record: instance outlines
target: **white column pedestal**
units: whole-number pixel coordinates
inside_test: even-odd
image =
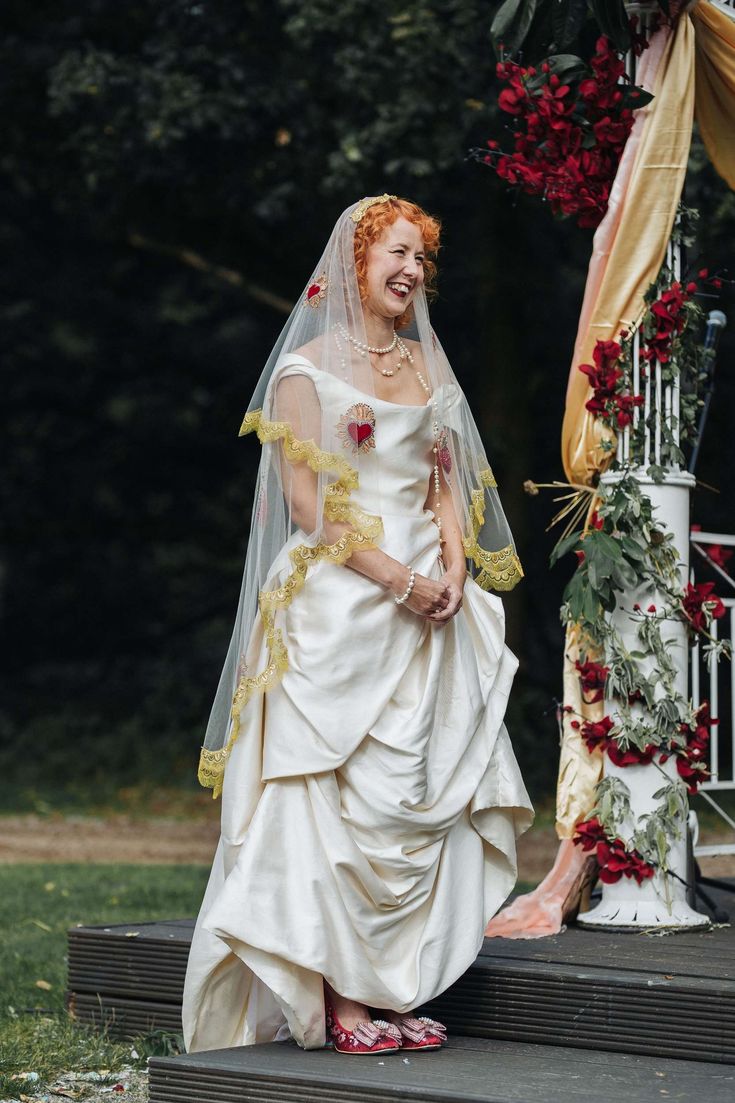
[[[578,914],[578,926],[633,929],[648,928],[696,928],[710,926],[708,917],[696,912],[687,902],[687,857],[686,818],[682,816],[679,839],[670,839],[669,868],[675,876],[657,874],[639,886],[634,879],[623,877],[613,885],[603,885],[602,902],[590,911]],[[652,501],[656,518],[664,531],[673,533],[675,546],[679,553],[681,586],[688,580],[689,527],[689,496],[696,479],[685,472],[668,473],[663,483],[655,483],[641,470],[633,473],[644,492]],[[632,815],[621,834],[627,841],[635,828],[635,820],[654,809],[657,803],[652,794],[667,783],[656,765],[637,765],[618,768],[605,756],[604,776],[618,776],[630,789]],[[663,599],[651,592],[619,594],[619,606],[611,616],[627,647],[637,648],[636,622],[630,614],[637,601],[645,611],[650,604],[663,605]],[[688,644],[686,626],[680,621],[667,621],[662,629],[668,651],[673,654],[676,667],[676,688],[684,697],[688,697]],[[671,757],[662,768],[668,777],[677,777],[675,760]],[[608,486],[619,480],[619,473],[603,476],[602,483]],[[615,717],[614,702],[609,702],[608,711]]]

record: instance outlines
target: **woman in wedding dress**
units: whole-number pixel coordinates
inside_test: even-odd
[[[486,924],[511,892],[516,878],[515,838],[531,824],[532,811],[502,719],[517,662],[505,645],[503,603],[490,589],[508,590],[522,575],[489,464],[465,398],[429,323],[426,292],[432,289],[440,224],[411,202],[385,195],[362,200],[344,211],[262,374],[241,432],[255,431],[263,444],[243,587],[233,637],[202,749],[199,779],[222,794],[221,837],[194,934],[185,985],[182,1023],[189,1052],[291,1038],[307,1049],[332,1043],[340,1052],[365,1053],[439,1047],[446,1036],[441,1024],[414,1012],[453,983],[474,962]]]

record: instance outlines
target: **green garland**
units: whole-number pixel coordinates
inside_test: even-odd
[[[646,427],[653,438],[659,413],[654,407],[645,423],[642,411],[635,425],[634,410],[639,404],[632,392],[634,333],[622,333],[619,342],[598,342],[594,365],[579,366],[590,378],[594,394],[587,406],[605,423],[618,430],[630,425],[631,465],[612,459],[608,468],[617,478],[593,488],[575,488],[576,510],[594,494],[600,500],[589,527],[564,535],[552,552],[551,563],[573,550],[580,561],[563,594],[562,623],[580,627],[580,666],[598,688],[598,697],[614,701],[616,716],[595,725],[580,718],[573,721],[590,749],[603,748],[617,765],[648,764],[662,771],[663,785],[653,796],[659,802],[654,811],[639,818],[631,837],[624,843],[620,835],[632,814],[629,789],[619,777],[607,776],[596,786],[594,807],[574,839],[590,850],[598,827],[606,855],[611,844],[626,852],[631,862],[621,873],[638,878],[641,865],[666,873],[671,839],[679,838],[686,819],[687,797],[708,774],[701,753],[704,705],[697,710],[676,688],[676,667],[661,631],[667,621],[684,620],[691,634],[705,636],[704,654],[708,664],[732,653],[731,641],[713,639],[709,631],[712,619],[725,611],[709,585],[682,588],[677,567],[679,557],[670,532],[656,519],[651,499],[644,494],[631,469],[642,456]],[[661,465],[650,463],[645,473],[656,482],[664,482],[664,469],[684,462],[680,444],[694,439],[706,364],[699,336],[703,312],[692,296],[700,289],[694,280],[683,286],[665,266],[645,297],[645,309],[637,328],[642,368],[657,359],[663,387],[679,378],[681,413],[678,444],[672,426],[660,423]],[[646,609],[639,603],[624,611],[637,622],[635,648],[627,647],[608,615],[620,607],[620,595],[633,592],[651,595]],[[675,755],[682,777],[670,778],[660,764]],[[697,214],[686,210],[678,221],[680,241]],[[645,708],[645,718],[634,707],[639,701]]]

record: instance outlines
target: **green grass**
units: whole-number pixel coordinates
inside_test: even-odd
[[[142,1064],[154,1045],[166,1048],[166,1038],[142,1040],[136,1047],[140,1059],[131,1058],[131,1043],[115,1043],[107,1037],[72,1023],[64,1008],[67,928],[79,924],[110,924],[195,916],[204,891],[208,869],[203,866],[41,864],[0,866],[0,1094],[4,1097],[19,1092],[19,1084],[10,1080],[13,1073],[35,1071],[41,1076],[34,1089],[38,1089],[62,1071],[116,1070],[125,1065]]]
[[[83,785],[63,787],[50,781],[47,786],[24,786],[7,779],[0,779],[0,806],[7,815],[33,814],[43,816],[58,814],[100,816],[116,814],[124,814],[135,820],[145,820],[151,817],[160,817],[189,820],[210,818],[213,801],[211,791],[203,789],[193,778],[188,785],[163,787],[145,783],[128,786],[121,786],[110,783],[98,786]]]

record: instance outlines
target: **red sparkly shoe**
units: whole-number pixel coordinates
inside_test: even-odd
[[[400,1017],[396,1025],[402,1037],[402,1050],[431,1050],[440,1048],[447,1040],[446,1026],[437,1021],[425,1016],[417,1017],[410,1015]]]
[[[326,1014],[326,1027],[327,1039],[333,1043],[334,1048],[339,1053],[360,1055],[377,1053],[396,1052],[401,1048],[402,1035],[398,1027],[384,1020],[359,1021],[351,1032],[342,1026],[329,1002],[325,1000]]]

